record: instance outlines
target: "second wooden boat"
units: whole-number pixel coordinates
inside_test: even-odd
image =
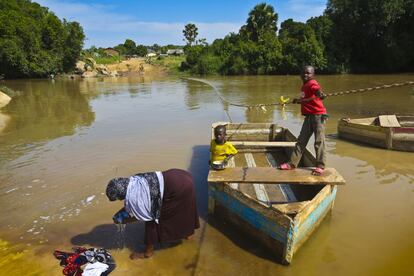
[[[375,117],[364,118],[356,119],[344,118],[338,121],[338,135],[340,138],[372,145],[378,147],[395,150],[406,151],[414,151],[414,116],[381,115],[382,116]]]

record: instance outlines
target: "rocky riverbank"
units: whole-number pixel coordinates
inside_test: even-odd
[[[7,124],[10,119],[10,116],[7,115],[2,113],[1,110],[4,107],[11,101],[11,97],[6,94],[0,90],[0,133],[3,131]]]
[[[159,66],[154,65],[148,60],[144,58],[133,58],[119,62],[120,63],[109,64],[105,65],[101,64],[97,64],[95,60],[91,58],[88,58],[83,61],[78,61],[75,68],[74,74],[83,77],[81,78],[104,77],[131,76],[140,76],[138,75],[147,76],[164,75],[167,73],[165,69]]]

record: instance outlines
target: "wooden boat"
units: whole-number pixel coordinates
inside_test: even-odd
[[[327,168],[323,176],[311,176],[311,167],[315,162],[315,157],[306,149],[298,169],[291,171],[282,171],[275,168],[282,162],[287,161],[287,156],[295,145],[296,138],[289,130],[273,124],[259,123],[214,123],[212,127],[212,138],[214,127],[220,124],[225,124],[227,128],[227,138],[240,152],[231,159],[226,169],[218,171],[210,170],[208,178],[209,184],[209,213],[231,223],[250,237],[254,238],[272,251],[277,259],[285,264],[289,264],[294,254],[311,235],[333,207],[337,191],[336,184],[345,184],[344,179],[332,168]]]
[[[380,115],[382,116],[375,117],[355,119],[344,118],[338,121],[338,136],[341,138],[368,144],[379,147],[388,149],[404,151],[414,151],[414,116]]]

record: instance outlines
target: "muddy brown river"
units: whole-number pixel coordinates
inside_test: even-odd
[[[0,135],[0,275],[62,275],[61,268],[51,253],[56,249],[70,251],[72,246],[104,247],[110,250],[118,264],[112,275],[406,275],[413,273],[414,242],[414,153],[389,151],[337,139],[337,121],[342,117],[366,117],[381,114],[414,114],[414,87],[407,86],[373,92],[326,98],[325,103],[330,117],[327,123],[327,165],[336,168],[346,179],[347,185],[339,187],[334,209],[312,236],[295,255],[291,266],[284,266],[276,262],[271,255],[249,238],[225,222],[212,218],[207,221],[207,181],[211,122],[219,121],[248,122],[274,122],[290,129],[298,136],[303,119],[298,105],[288,105],[283,111],[278,107],[270,107],[265,110],[223,106],[213,89],[205,84],[174,78],[147,79],[142,78],[113,78],[82,80],[59,79],[55,80],[10,80],[0,83],[19,92],[0,112],[10,117],[9,123]],[[191,171],[196,182],[197,202],[202,224],[193,241],[184,241],[180,244],[160,246],[152,259],[132,261],[127,257],[132,251],[142,249],[143,223],[128,224],[122,237],[110,218],[121,206],[121,202],[109,202],[104,193],[107,182],[115,176],[127,176],[140,172],[163,170],[176,167]],[[250,77],[213,77],[207,78],[225,98],[235,103],[254,104],[275,102],[282,95],[292,97],[298,95],[301,82],[298,76],[254,76]],[[358,75],[316,76],[327,93],[413,80],[414,74],[398,75]],[[313,140],[307,145],[313,152]]]

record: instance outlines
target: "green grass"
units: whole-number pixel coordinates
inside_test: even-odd
[[[20,91],[16,91],[11,89],[6,86],[2,85],[0,85],[0,91],[1,91],[7,95],[11,97],[17,96],[21,94],[23,93]]]
[[[154,58],[151,63],[155,65],[160,66],[165,68],[171,73],[180,74],[182,73],[179,68],[180,68],[181,63],[185,60],[185,56],[168,56],[166,57],[162,57]]]
[[[94,60],[95,60],[97,64],[112,64],[117,63],[122,60],[120,56],[114,56],[112,57],[95,57]]]

